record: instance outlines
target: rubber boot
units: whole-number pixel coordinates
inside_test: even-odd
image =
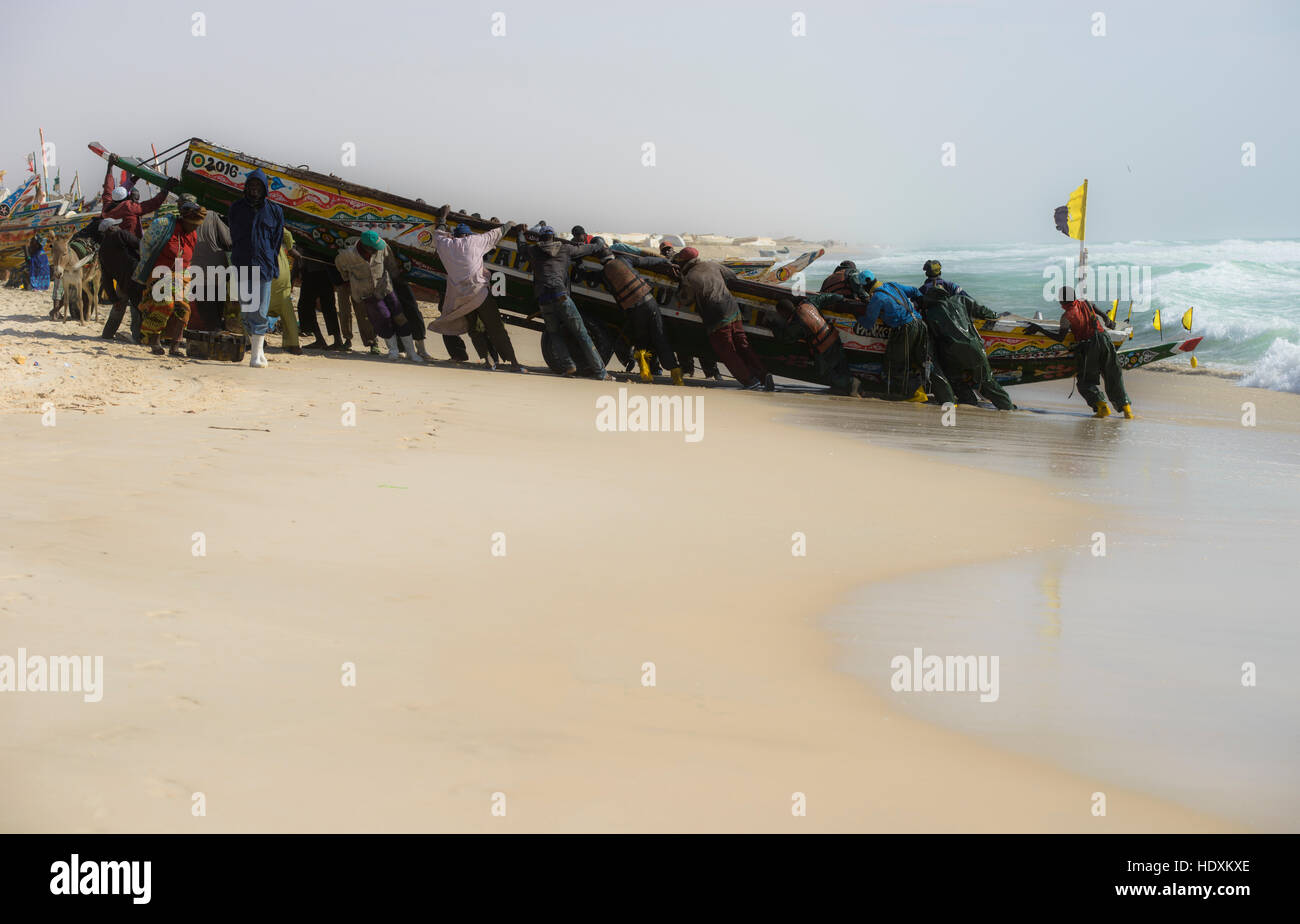
[[[670,372],[673,385],[680,386],[684,386],[684,381],[681,368],[679,367],[674,367]]]
[[[1123,416],[1127,419],[1135,419],[1135,415],[1132,408],[1131,404],[1125,404],[1122,408]]]
[[[923,387],[918,387],[917,391],[910,397],[904,400],[909,402],[924,403],[928,401],[928,396]]]
[[[265,333],[256,335],[250,335],[251,344],[249,366],[256,368],[264,368],[267,364],[264,352]]]
[[[399,342],[397,335],[394,335],[385,339],[388,349],[387,358],[395,361],[400,359]]]
[[[399,337],[402,350],[406,354],[408,361],[414,362],[418,364],[424,364],[426,360],[417,352],[412,336],[407,336]]]
[[[434,358],[426,351],[424,339],[419,339],[414,341],[416,351],[421,360],[425,362],[432,362]]]
[[[1100,419],[1110,416],[1110,409],[1105,401],[1100,402],[1093,408],[1094,412],[1094,417]]]
[[[645,350],[634,350],[634,357],[639,367],[641,380],[648,383],[653,381],[653,376],[650,369]]]

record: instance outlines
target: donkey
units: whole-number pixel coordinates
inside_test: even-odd
[[[94,321],[98,321],[100,277],[100,268],[94,248],[84,256],[79,256],[66,240],[54,240],[51,245],[52,254],[53,308],[50,314],[51,319],[61,317],[65,322],[76,310],[79,322],[84,322],[88,315]]]

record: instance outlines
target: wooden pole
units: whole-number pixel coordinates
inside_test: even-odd
[[[1078,278],[1076,284],[1076,297],[1082,300],[1087,300],[1087,277],[1086,273],[1087,253],[1085,244],[1086,232],[1086,217],[1088,180],[1085,178],[1083,185],[1084,190],[1082,212],[1080,220],[1080,251],[1078,273]]]
[[[48,176],[46,167],[45,144],[43,134],[43,128],[38,128],[40,143],[40,154],[42,182],[47,200],[49,193],[48,182]]]

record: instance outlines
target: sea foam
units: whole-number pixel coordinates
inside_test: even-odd
[[[1283,339],[1279,338],[1274,341],[1265,354],[1240,381],[1243,386],[1257,387],[1300,394],[1300,345]]]

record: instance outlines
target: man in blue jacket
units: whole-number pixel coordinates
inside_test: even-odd
[[[879,318],[889,330],[884,361],[884,368],[887,397],[903,398],[907,394],[909,376],[917,375],[920,381],[917,390],[904,400],[922,403],[927,401],[926,382],[927,376],[939,402],[954,400],[951,387],[930,361],[928,339],[925,324],[914,302],[921,298],[921,291],[914,287],[893,282],[881,283],[870,270],[861,270],[858,279],[870,296],[865,308],[856,319],[869,334]]]
[[[268,317],[271,283],[278,276],[279,266],[278,254],[283,240],[284,218],[282,208],[267,199],[269,186],[266,175],[258,168],[248,175],[244,187],[244,196],[230,205],[228,220],[231,242],[231,266],[237,268],[239,280],[238,291],[243,323],[251,338],[250,367],[265,367],[264,340],[269,327]]]

